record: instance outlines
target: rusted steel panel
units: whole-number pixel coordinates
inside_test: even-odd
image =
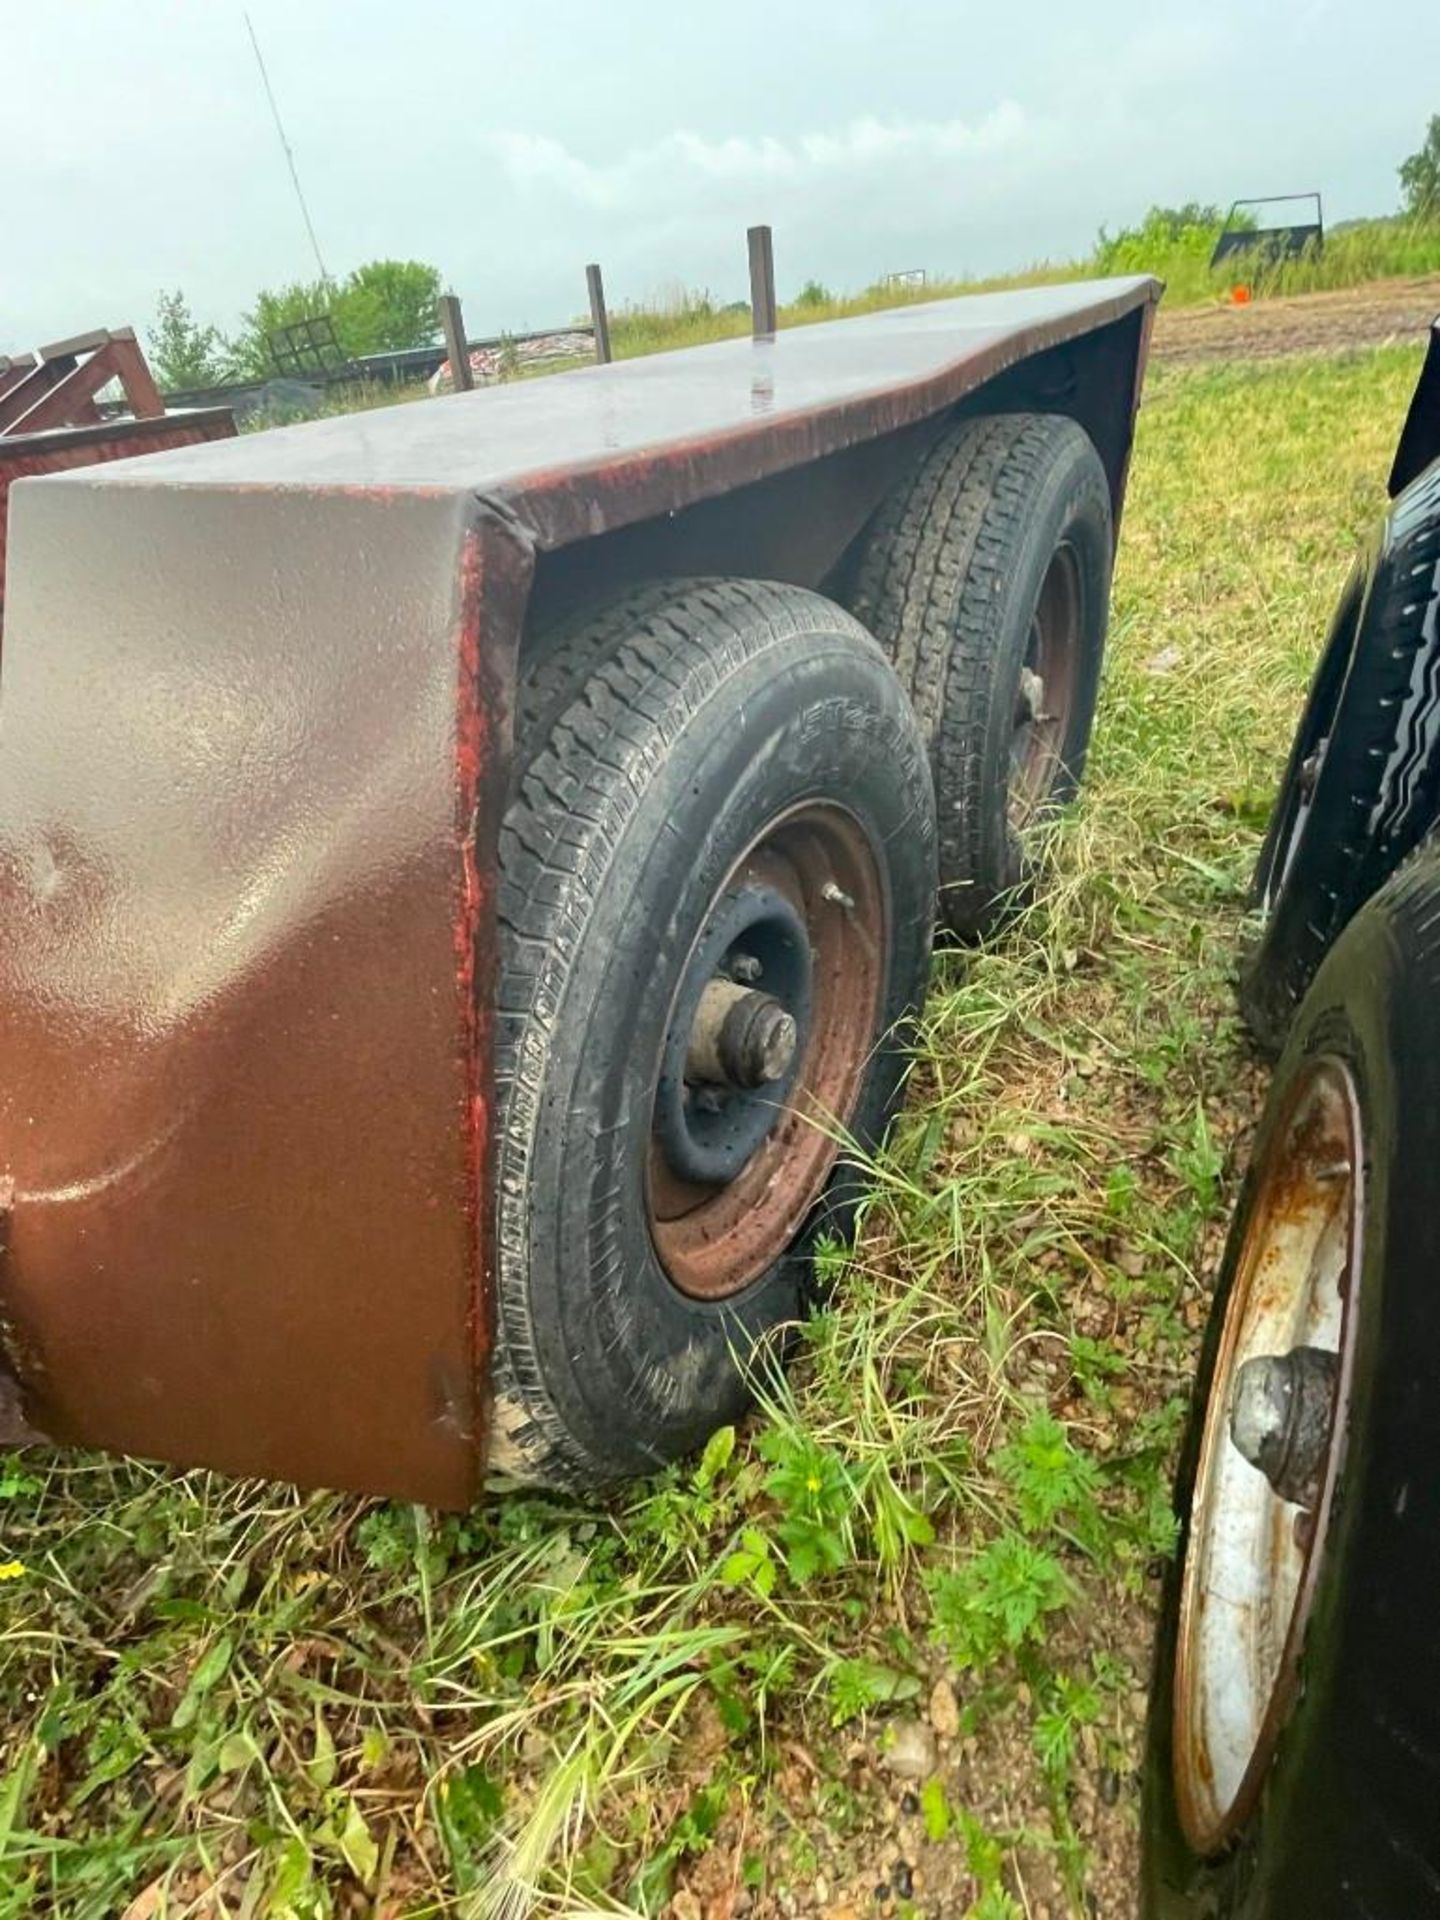
[[[36,356],[31,353],[15,358],[0,354],[0,422],[4,417],[4,403],[7,396],[29,379],[37,363]]]
[[[112,379],[120,383],[130,408],[137,419],[157,418],[164,413],[164,405],[134,335],[128,330],[43,351],[34,379],[49,378],[49,385],[25,399],[26,388],[16,388],[7,401],[12,410],[4,428],[7,433],[22,435],[72,425],[98,424],[102,418],[95,397]],[[77,359],[82,350],[90,357]]]
[[[16,1189],[0,1292],[6,1344],[32,1423],[59,1440],[461,1505],[473,1496],[486,1339],[481,1274],[490,1211],[486,1154],[496,779],[504,761],[506,638],[517,632],[530,557],[513,532],[460,497],[45,487],[17,491],[0,765],[0,1148]]]
[[[496,864],[516,657],[537,555],[708,500],[717,514],[730,490],[898,433],[921,437],[976,386],[1035,353],[1147,310],[1158,289],[1130,280],[943,304],[611,366],[26,481],[14,490],[0,711],[0,1180],[14,1183],[0,1278],[2,1354],[22,1388],[20,1416],[56,1439],[463,1506],[476,1492],[483,1447],[493,1204],[491,1050]]]
[[[302,486],[351,485],[464,489],[501,503],[531,530],[543,549],[560,546],[715,495],[933,416],[1034,353],[1154,305],[1159,283],[1142,277],[1032,289],[932,303],[782,331],[771,341],[729,340],[449,397],[443,406],[416,405],[339,417],[239,438],[234,445],[166,455],[127,476],[133,484]],[[126,484],[119,468],[108,479]]]
[[[189,446],[208,440],[233,437],[236,431],[234,417],[227,408],[216,408],[140,421],[128,419],[17,437],[0,436],[0,614],[4,607],[9,489],[15,480],[133,457],[137,454]]]
[[[119,381],[132,415],[144,419],[163,415],[164,405],[132,328],[98,331],[40,348],[20,363],[6,361],[0,369],[0,433],[23,434],[67,426],[100,424],[101,416],[95,397],[110,381]]]

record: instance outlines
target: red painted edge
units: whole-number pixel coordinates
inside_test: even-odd
[[[455,644],[457,672],[454,760],[457,891],[454,924],[455,979],[463,1054],[463,1192],[472,1250],[467,1320],[475,1383],[472,1471],[477,1495],[486,1452],[490,1397],[489,1360],[493,1342],[494,1187],[492,1178],[495,1104],[493,1043],[496,970],[499,829],[510,772],[516,656],[534,569],[534,547],[514,523],[478,501],[470,509],[461,543]]]

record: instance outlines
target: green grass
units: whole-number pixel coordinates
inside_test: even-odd
[[[780,325],[788,327],[957,296],[1119,274],[1154,274],[1165,282],[1167,306],[1192,305],[1223,298],[1240,281],[1258,298],[1355,288],[1383,278],[1440,273],[1440,222],[1397,217],[1355,222],[1328,235],[1324,247],[1279,265],[1232,257],[1217,271],[1208,266],[1216,228],[1198,225],[1170,231],[1152,220],[1111,237],[1103,232],[1091,254],[1081,259],[1041,262],[1015,273],[986,277],[934,277],[923,287],[906,289],[879,284],[845,295],[813,285],[780,310]],[[721,307],[703,292],[680,289],[664,300],[619,308],[612,316],[612,345],[620,358],[747,334],[750,326],[749,308],[742,302]]]
[[[704,1458],[601,1504],[509,1497],[462,1519],[82,1456],[0,1458],[0,1873],[0,1920],[235,1914],[297,1920],[329,1915],[642,1911],[713,1916],[741,1889],[758,1920],[789,1890],[858,1912],[979,1916],[1130,1915],[1140,1705],[1158,1569],[1171,1543],[1167,1476],[1227,1197],[1262,1087],[1233,1019],[1229,972],[1256,840],[1318,642],[1356,536],[1375,509],[1418,354],[1394,349],[1330,361],[1156,375],[1144,406],[1117,583],[1112,642],[1089,785],[1058,851],[1055,885],[1021,925],[973,956],[941,956],[904,1122],[881,1163],[858,1247],[827,1258],[834,1308],[808,1327],[799,1366],[744,1431],[719,1435]],[[928,1779],[892,1779],[887,1754],[927,1712],[949,1729]]]
[[[1322,247],[1310,246],[1296,259],[1270,263],[1253,255],[1232,256],[1214,270],[1209,263],[1218,228],[1205,225],[1167,226],[1152,215],[1140,227],[1101,237],[1090,262],[1091,269],[1107,273],[1153,272],[1165,281],[1169,305],[1193,304],[1221,297],[1239,282],[1247,285],[1258,298],[1352,289],[1380,279],[1423,275],[1440,271],[1440,221],[1402,216],[1355,221],[1328,233]],[[1280,207],[1272,217],[1283,218],[1286,210]]]
[[[1110,237],[1103,230],[1092,252],[1082,259],[1040,262],[1008,275],[932,277],[924,286],[908,288],[879,283],[851,293],[835,293],[814,282],[779,310],[779,325],[787,328],[956,297],[1115,275],[1153,274],[1165,282],[1168,309],[1224,299],[1242,281],[1257,299],[1362,287],[1382,278],[1440,274],[1440,222],[1397,217],[1358,221],[1329,234],[1324,247],[1278,265],[1232,258],[1216,271],[1208,264],[1217,228],[1200,224],[1171,229],[1152,219]],[[623,304],[610,314],[614,358],[624,359],[748,335],[751,309],[742,301],[720,304],[704,291],[680,287],[647,303]],[[363,411],[426,397],[426,386],[391,387],[361,383],[333,390],[319,410],[323,414]],[[521,368],[507,377],[532,380],[590,362],[559,360]],[[277,421],[261,413],[245,423],[248,431],[270,426]]]
[[[924,286],[911,288],[878,284],[850,293],[833,293],[817,285],[778,309],[782,328],[918,304],[943,298],[1080,279],[1096,271],[1089,262],[1042,262],[1020,271],[985,277],[931,277]],[[719,305],[705,292],[682,288],[654,302],[622,305],[611,314],[612,349],[617,359],[747,335],[751,326],[750,307],[745,301]],[[1439,244],[1435,255],[1440,266]]]

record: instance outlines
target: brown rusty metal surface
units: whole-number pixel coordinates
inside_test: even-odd
[[[53,473],[235,436],[235,419],[227,408],[212,408],[140,420],[123,419],[23,435],[0,435],[0,610],[3,614],[6,565],[9,487],[18,479]]]
[[[0,1257],[0,1359],[24,1390],[20,1417],[59,1440],[457,1506],[474,1497],[482,1460],[492,1207],[490,1045],[496,856],[516,661],[538,554],[620,527],[628,539],[694,501],[718,512],[734,490],[928,421],[1026,357],[1105,328],[1127,386],[1093,403],[1117,450],[1128,446],[1132,357],[1112,323],[1142,320],[1159,289],[1139,279],[939,304],[610,366],[22,481],[12,492],[0,712],[0,1176],[15,1183],[8,1246]]]
[[[16,380],[10,367],[0,385],[0,434],[27,434],[58,427],[95,424],[101,419],[95,396],[112,381],[119,382],[132,415],[148,419],[164,414],[164,405],[132,328],[96,332],[39,348]]]
[[[447,406],[414,405],[343,416],[239,438],[234,445],[171,454],[131,476],[135,484],[191,486],[354,486],[471,491],[506,507],[549,549],[664,513],[923,420],[1035,353],[1151,307],[1159,293],[1158,282],[1136,278],[1030,289],[927,304],[782,331],[771,341],[730,340],[448,398]]]
[[[0,1305],[10,1362],[27,1389],[27,1418],[51,1436],[170,1459],[463,1504],[474,1494],[479,1375],[487,1338],[480,1281],[489,1214],[486,1175],[495,770],[504,764],[504,636],[517,632],[529,557],[509,532],[459,497],[178,492],[20,487],[12,506],[18,554],[7,615],[0,809],[0,1141],[15,1193]]]

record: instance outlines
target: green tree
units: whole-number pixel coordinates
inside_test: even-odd
[[[326,281],[292,283],[273,289],[263,289],[256,295],[254,304],[242,317],[242,329],[231,347],[235,370],[242,378],[263,379],[273,374],[275,369],[269,346],[269,335],[302,319],[321,317],[331,312],[336,289]]]
[[[438,270],[418,261],[378,260],[357,267],[338,290],[335,302],[335,322],[338,335],[349,353],[360,354],[399,351],[432,343],[438,332],[436,305],[442,288]]]
[[[1191,229],[1219,230],[1224,222],[1224,210],[1217,205],[1192,201],[1176,207],[1152,205],[1145,217],[1144,226],[1146,230],[1172,240],[1182,239]]]
[[[226,343],[217,327],[200,325],[192,314],[182,290],[158,293],[156,323],[148,330],[149,356],[159,387],[169,391],[214,386],[224,379],[229,355]]]
[[[243,318],[243,329],[232,350],[238,370],[252,377],[263,377],[274,370],[267,337],[279,329],[305,319],[329,315],[342,350],[352,357],[430,344],[438,334],[436,304],[441,288],[438,270],[418,261],[376,260],[357,267],[340,282],[295,282],[272,289],[262,289]]]
[[[1431,117],[1425,139],[1420,149],[1405,160],[1398,170],[1407,212],[1419,219],[1440,217],[1440,113]]]

